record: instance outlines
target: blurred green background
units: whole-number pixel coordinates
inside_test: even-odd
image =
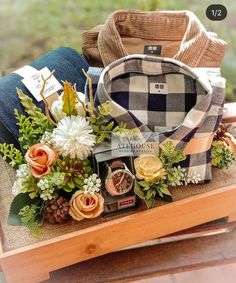
[[[236,0],[219,1],[213,2],[209,0],[114,0],[88,0],[84,1],[80,0],[0,0],[0,69],[5,70],[13,68],[17,68],[27,63],[54,48],[61,46],[69,46],[81,51],[81,35],[82,31],[93,27],[98,24],[102,24],[110,13],[115,10],[119,9],[160,10],[191,10],[198,16],[207,29],[218,33],[219,37],[227,41],[229,46],[223,65],[222,72],[227,79],[227,101],[236,101]],[[226,5],[228,12],[228,16],[224,21],[218,22],[208,20],[205,14],[206,9],[209,5],[214,3]]]

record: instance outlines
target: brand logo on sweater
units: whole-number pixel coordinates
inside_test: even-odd
[[[157,56],[161,54],[161,52],[162,46],[160,45],[145,45],[144,48],[144,54],[149,55],[155,55]]]

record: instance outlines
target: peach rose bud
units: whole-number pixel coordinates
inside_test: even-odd
[[[32,175],[36,178],[40,178],[44,176],[49,174],[51,171],[51,169],[54,164],[56,159],[56,155],[55,151],[45,144],[39,144],[41,143],[37,144],[36,144],[29,148],[27,152],[26,153],[25,158],[28,163],[30,166]]]
[[[103,212],[104,208],[104,200],[101,194],[97,193],[89,194],[85,194],[82,190],[78,190],[80,191],[75,192],[72,197],[70,201],[70,208],[69,213],[72,217],[74,219],[80,221],[84,219],[85,218],[95,218],[97,217]]]

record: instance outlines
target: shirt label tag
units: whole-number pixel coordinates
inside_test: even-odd
[[[38,71],[36,71],[23,79],[22,78],[22,82],[35,98],[38,102],[42,101],[42,96],[41,98],[40,92],[42,88],[43,82],[41,77],[42,75],[45,79],[46,78],[51,74],[50,70],[46,67],[44,67],[44,68]],[[44,97],[46,98],[50,96],[56,92],[62,89],[62,86],[55,77],[55,76],[51,75],[53,76],[46,82],[46,85],[44,93]]]
[[[168,84],[166,83],[150,83],[150,93],[153,94],[168,94]]]
[[[149,55],[153,55],[157,56],[161,54],[161,52],[162,46],[160,45],[145,45],[144,48],[144,54]]]

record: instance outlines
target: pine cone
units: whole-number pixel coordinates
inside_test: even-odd
[[[70,219],[69,210],[70,207],[69,202],[67,199],[61,196],[59,198],[52,200],[46,202],[44,208],[44,216],[47,221],[51,224],[60,224],[69,220]]]
[[[222,124],[221,123],[215,134],[214,139],[214,140],[218,140],[225,141],[227,143],[224,138],[226,133],[228,130],[228,126],[226,126]]]

